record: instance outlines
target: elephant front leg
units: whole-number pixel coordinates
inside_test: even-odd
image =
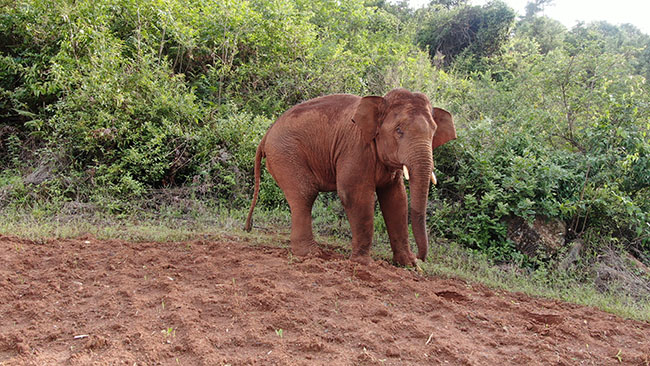
[[[373,187],[339,187],[338,193],[343,205],[350,224],[352,235],[352,249],[351,260],[362,264],[370,264],[372,261],[370,254],[374,229],[374,191]]]
[[[407,197],[404,185],[401,176],[391,185],[377,189],[377,194],[381,209],[386,225],[393,254],[393,261],[399,265],[408,266],[415,266],[416,262],[416,257],[409,247],[408,234],[408,208]]]

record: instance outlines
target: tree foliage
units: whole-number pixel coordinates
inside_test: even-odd
[[[567,32],[565,27],[558,21],[545,16],[532,16],[523,18],[520,22],[518,22],[515,30],[519,38],[529,38],[533,40],[538,44],[539,48],[542,53],[547,53],[555,49],[562,48]]]
[[[420,46],[428,48],[431,57],[444,57],[444,64],[449,65],[457,58],[461,56],[474,60],[498,54],[507,40],[515,19],[515,12],[504,3],[499,1],[493,1],[483,6],[471,6],[467,5],[456,7],[448,11],[440,10],[434,7],[430,9],[430,13],[422,28],[417,35],[417,41]]]

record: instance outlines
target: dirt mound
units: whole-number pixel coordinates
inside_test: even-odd
[[[329,259],[311,258],[299,262],[284,249],[251,246],[233,239],[216,242],[160,243],[133,243],[88,239],[35,242],[0,236],[0,365],[90,364],[107,365],[238,365],[242,364],[277,365],[441,364],[458,365],[584,364],[605,365],[650,365],[650,324],[622,319],[591,308],[494,290],[456,280],[425,278],[416,273],[380,262],[367,266],[356,265],[334,254]]]

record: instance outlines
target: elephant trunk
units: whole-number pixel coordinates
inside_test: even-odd
[[[428,144],[428,148],[424,148],[424,154],[421,148],[418,154],[409,158],[406,164],[410,174],[410,180],[409,184],[410,190],[410,199],[411,203],[410,212],[412,230],[418,249],[417,259],[425,260],[428,248],[428,237],[426,227],[426,209],[428,200],[429,184],[432,176],[433,162],[431,144]]]

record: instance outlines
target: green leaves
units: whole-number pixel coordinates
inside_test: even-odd
[[[417,42],[422,48],[427,48],[432,59],[443,56],[442,63],[448,66],[455,60],[465,58],[466,70],[477,70],[478,62],[481,57],[487,57],[498,54],[508,39],[510,31],[515,19],[515,11],[501,1],[494,1],[482,6],[471,6],[467,5],[459,6],[450,10],[441,10],[434,7],[429,9],[430,15],[417,34]]]

